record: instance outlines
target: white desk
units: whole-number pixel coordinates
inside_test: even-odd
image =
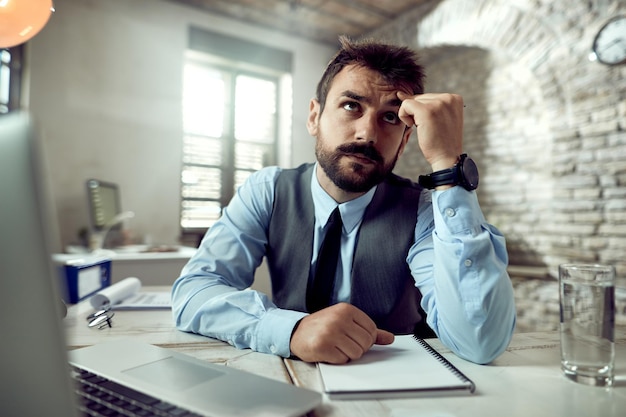
[[[128,277],[136,277],[140,279],[143,285],[149,286],[170,285],[179,277],[182,269],[191,257],[196,252],[196,248],[186,247],[180,247],[178,251],[166,252],[115,252],[111,257],[112,261],[111,270],[111,282],[116,283]]]
[[[111,284],[116,283],[128,277],[138,277],[144,286],[170,286],[180,275],[183,268],[196,251],[196,248],[180,246],[179,251],[165,252],[114,251],[107,256],[111,259]],[[271,285],[266,262],[264,261],[256,271],[253,288],[271,296]],[[54,258],[60,262],[80,258],[84,256],[80,254],[55,254]]]
[[[128,277],[136,277],[140,279],[143,285],[149,286],[170,285],[179,277],[182,269],[191,257],[196,252],[196,248],[186,247],[181,247],[176,251],[152,252],[146,252],[127,250],[114,250],[108,251],[101,256],[111,259],[111,283],[114,284]],[[57,262],[64,262],[83,258],[91,255],[88,253],[76,253],[74,254],[57,254],[53,255],[53,259]]]
[[[371,401],[327,401],[311,413],[309,417],[491,417],[559,417],[626,417],[626,328],[619,328],[616,335],[617,353],[617,382],[615,387],[606,389],[584,386],[570,381],[562,375],[559,363],[559,333],[551,332],[517,334],[506,352],[490,365],[484,366],[472,364],[457,357],[435,340],[428,341],[477,384],[477,392],[470,396]],[[238,350],[220,341],[181,332],[175,329],[170,311],[117,311],[113,321],[113,327],[101,330],[87,328],[85,317],[91,310],[84,302],[70,308],[65,322],[68,344],[73,348],[111,340],[129,337],[180,351],[213,362],[231,366],[281,381],[320,390],[319,375],[315,365],[245,350]],[[151,292],[155,288],[145,288]]]
[[[174,326],[171,310],[116,311],[112,321],[112,327],[101,330],[87,327],[86,316],[93,311],[87,299],[69,308],[67,316],[63,321],[66,333],[66,339],[69,349],[78,348],[98,343],[102,343],[115,340],[130,339],[169,348],[215,363],[230,366],[287,383],[291,383],[290,377],[284,365],[282,358],[274,355],[268,355],[247,350],[239,350],[221,341],[179,331]],[[169,290],[169,286],[143,288],[147,291]]]
[[[315,417],[377,416],[394,417],[487,417],[491,416],[498,417],[622,417],[626,416],[626,333],[622,328],[617,345],[617,370],[618,380],[615,387],[607,389],[584,386],[570,381],[563,376],[560,367],[559,340],[557,332],[526,333],[516,334],[507,351],[491,364],[486,366],[473,364],[459,358],[443,347],[438,340],[428,340],[432,345],[457,367],[475,382],[477,389],[474,395],[468,396],[372,401],[331,401],[315,411]],[[286,359],[286,364],[297,385],[319,390],[321,385],[317,369],[310,364]]]

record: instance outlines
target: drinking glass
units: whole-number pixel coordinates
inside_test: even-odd
[[[591,264],[561,264],[559,268],[561,361],[561,367],[566,377],[580,383],[597,386],[612,386],[614,377],[614,331],[615,309],[614,295],[615,281],[615,271],[612,266]]]

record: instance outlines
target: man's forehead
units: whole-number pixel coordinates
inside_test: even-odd
[[[385,81],[383,77],[377,72],[361,66],[350,65],[343,68],[336,76],[329,90],[329,94],[337,98],[344,97],[348,97],[362,101],[382,101],[399,106],[401,102],[396,95],[398,88]]]

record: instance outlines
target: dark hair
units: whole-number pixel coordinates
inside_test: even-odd
[[[415,51],[405,47],[382,43],[369,39],[353,41],[344,35],[339,38],[341,47],[329,63],[317,86],[316,97],[320,104],[320,113],[323,111],[327,95],[334,78],[345,66],[355,64],[376,71],[391,85],[397,88],[413,92],[413,94],[420,94],[424,93],[423,81],[425,76],[423,67],[418,64],[418,57]]]

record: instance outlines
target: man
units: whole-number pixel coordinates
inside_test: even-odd
[[[341,49],[328,65],[311,102],[307,128],[316,139],[316,163],[293,169],[263,168],[242,185],[218,222],[206,234],[195,256],[190,260],[173,286],[173,313],[178,328],[227,341],[235,346],[315,362],[343,363],[360,357],[374,344],[391,344],[395,334],[415,333],[423,338],[433,333],[458,356],[477,363],[489,363],[508,346],[515,324],[515,309],[511,283],[506,272],[507,258],[504,237],[483,218],[476,196],[477,174],[472,161],[462,154],[463,100],[455,94],[424,94],[422,80],[424,75],[414,53],[406,48],[366,41],[355,43],[341,37]],[[415,125],[419,147],[434,172],[419,181],[434,192],[390,173],[406,146]],[[263,257],[267,257],[272,283],[272,300],[257,291],[247,290]],[[326,267],[326,250],[319,247],[332,228],[340,234],[340,247],[330,250],[339,260],[327,262],[334,273],[314,275]],[[326,224],[337,207],[341,220],[336,228]]]

